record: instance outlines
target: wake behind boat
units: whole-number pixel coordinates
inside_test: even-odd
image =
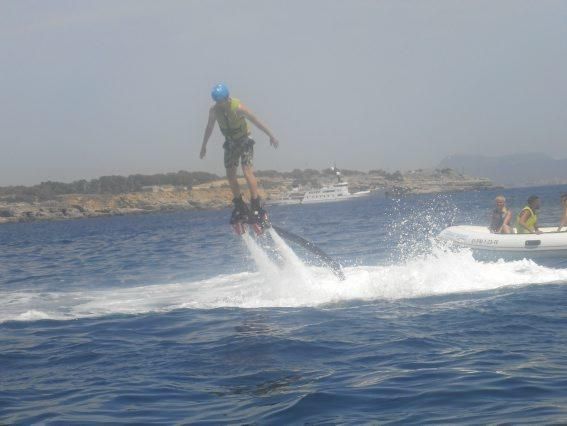
[[[502,255],[512,255],[528,257],[540,256],[559,257],[567,257],[567,231],[557,232],[557,227],[548,227],[540,228],[543,234],[497,234],[491,233],[487,227],[482,226],[462,225],[448,227],[437,236],[442,240],[452,242],[458,246],[472,249],[477,252]]]

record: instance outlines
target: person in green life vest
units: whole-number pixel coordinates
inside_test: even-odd
[[[250,130],[247,120],[252,123],[269,137],[270,145],[277,149],[279,142],[269,128],[238,99],[231,97],[227,86],[220,82],[212,90],[211,95],[215,103],[210,109],[201,149],[200,154],[201,159],[205,157],[207,144],[215,124],[218,123],[220,129],[225,138],[224,147],[224,162],[227,177],[233,196],[234,209],[231,218],[231,223],[236,223],[240,218],[248,216],[250,212],[243,200],[236,174],[239,163],[241,164],[243,173],[250,191],[251,211],[253,217],[260,217],[263,212],[260,201],[257,183],[253,170],[253,146],[255,142],[250,137]]]
[[[517,218],[516,227],[517,233],[531,233],[540,234],[542,233],[539,229],[537,225],[537,219],[538,221],[537,212],[540,207],[540,198],[534,195],[528,198],[527,204],[520,212]]]

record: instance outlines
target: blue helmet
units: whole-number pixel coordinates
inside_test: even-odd
[[[226,100],[229,96],[229,91],[227,86],[223,83],[218,83],[212,90],[211,95],[214,101],[217,102],[224,100]]]

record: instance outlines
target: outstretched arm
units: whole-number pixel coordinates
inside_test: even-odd
[[[206,146],[211,135],[216,120],[213,107],[209,110],[209,115],[207,124],[204,135],[201,149],[200,154],[200,158],[202,159],[205,157],[206,153]]]
[[[247,108],[244,105],[240,104],[239,108],[239,112],[267,135],[270,139],[270,144],[276,148],[279,146],[279,142],[268,127],[264,124]]]

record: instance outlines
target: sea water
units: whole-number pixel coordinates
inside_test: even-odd
[[[566,259],[477,261],[469,250],[455,251],[440,244],[434,236],[447,225],[487,223],[496,191],[391,198],[369,197],[337,203],[271,207],[272,222],[310,240],[343,264],[346,278],[343,282],[302,248],[285,242],[272,230],[260,238],[233,235],[227,222],[229,211],[176,213],[0,225],[0,423],[262,423],[271,424],[334,423],[559,423],[567,420],[567,286]],[[559,221],[559,194],[567,191],[566,186],[501,190],[516,213],[531,193],[542,197],[541,223],[553,225]]]

